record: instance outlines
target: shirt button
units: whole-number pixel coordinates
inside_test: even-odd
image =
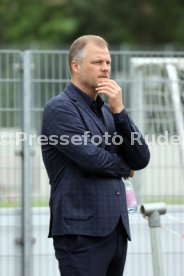
[[[120,195],[120,191],[116,191],[115,193],[118,197]]]

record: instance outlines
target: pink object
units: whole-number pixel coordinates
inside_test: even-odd
[[[137,211],[137,203],[135,194],[133,185],[130,178],[123,180],[124,184],[125,184],[126,198],[128,212],[132,213]]]

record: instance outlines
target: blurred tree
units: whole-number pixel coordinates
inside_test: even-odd
[[[168,1],[164,0],[118,0],[115,1],[111,0],[94,0],[89,3],[84,0],[69,0],[73,9],[73,17],[76,13],[80,23],[77,34],[94,32],[103,35],[113,44],[127,43],[130,45],[138,45],[145,46],[143,45],[153,46],[171,43],[179,44],[181,41],[184,42],[184,3],[180,0],[172,0]]]
[[[11,0],[2,0],[0,7],[0,16],[1,20],[0,31],[0,38],[1,44],[10,45],[10,44],[17,45],[23,45],[32,44],[36,43],[57,44],[68,39],[76,30],[77,26],[77,19],[67,16],[66,9],[68,5],[67,1],[54,1],[52,2],[44,0],[34,0],[28,1],[22,0],[18,0],[15,2]]]
[[[42,46],[45,44],[57,47],[70,42],[78,36],[84,34],[90,33],[102,35],[112,44],[117,45],[124,43],[137,46],[160,46],[167,43],[171,43],[177,45],[184,42],[184,21],[183,17],[184,11],[184,2],[180,0],[172,0],[168,1],[164,0],[115,0],[95,0],[91,1],[81,0],[33,0],[29,1],[23,0],[1,0],[0,11],[1,22],[0,29],[0,38],[1,44],[7,45],[29,45],[33,43],[38,43]]]

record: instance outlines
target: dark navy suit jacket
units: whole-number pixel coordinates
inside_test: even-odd
[[[131,169],[136,170],[142,169],[148,164],[150,156],[148,148],[144,140],[139,131],[130,118],[125,110],[119,114],[113,115],[110,111],[108,105],[104,104],[102,108],[102,116],[103,122],[99,119],[76,89],[71,83],[64,91],[52,99],[46,104],[43,115],[42,134],[48,137],[49,142],[42,142],[42,153],[43,159],[50,181],[51,186],[50,205],[50,226],[49,237],[66,234],[75,234],[97,236],[105,236],[112,232],[120,219],[121,219],[129,239],[130,235],[124,185],[121,178],[129,175]],[[140,139],[131,144],[131,132],[136,132]],[[123,137],[123,143],[117,145],[119,142],[112,137],[117,133]],[[105,138],[105,133],[110,136]],[[111,138],[113,143],[110,142]]]

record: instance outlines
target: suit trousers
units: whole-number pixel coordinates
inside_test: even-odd
[[[81,235],[69,235],[57,236],[53,237],[53,241],[55,252],[56,259],[58,260],[59,265],[59,269],[62,276],[123,276],[124,267],[127,253],[127,235],[124,230],[120,222],[112,233],[106,236],[102,237],[97,237]]]

